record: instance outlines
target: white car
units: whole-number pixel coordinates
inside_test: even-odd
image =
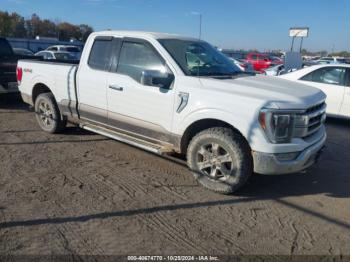
[[[244,62],[242,62],[234,58],[230,57],[228,57],[230,61],[231,61],[241,70],[245,72],[249,72],[253,73],[254,71],[252,64]]]
[[[317,64],[342,64],[346,63],[346,60],[344,58],[330,57],[323,57],[317,60],[316,61]]]
[[[252,75],[241,71],[224,55],[211,45],[198,39],[168,34],[124,31],[108,31],[90,34],[79,64],[57,63],[53,61],[19,61],[18,65],[19,87],[24,101],[34,106],[38,123],[44,131],[52,133],[63,131],[68,121],[88,130],[158,154],[178,154],[186,156],[188,165],[197,180],[206,188],[222,193],[231,193],[243,186],[254,172],[268,175],[294,173],[307,169],[316,162],[326,140],[325,121],[325,94],[318,89],[278,78]]]
[[[60,51],[41,51],[35,54],[35,56],[38,56],[43,57],[44,60],[75,60],[76,58],[75,56],[68,52]]]
[[[51,46],[46,49],[46,51],[51,51],[55,52],[59,51],[60,52],[68,52],[72,54],[75,58],[76,59],[80,59],[81,55],[82,52],[80,48],[76,46],[60,45],[54,45],[56,46]]]
[[[319,65],[313,66],[280,76],[281,78],[294,81],[311,86],[315,87],[323,91],[327,96],[327,114],[338,117],[350,117],[350,65],[340,64],[330,64],[328,65]]]
[[[263,73],[268,76],[277,76],[282,74],[283,72],[284,74],[284,64],[280,64],[280,65],[273,66],[264,70]]]

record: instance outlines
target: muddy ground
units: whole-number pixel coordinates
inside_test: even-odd
[[[174,162],[115,141],[72,127],[61,135],[49,135],[39,129],[33,113],[18,98],[4,99],[0,102],[0,254],[35,255],[69,254],[90,255],[131,255],[238,254],[323,254],[350,255],[350,121],[328,120],[327,125],[329,137],[326,150],[318,164],[305,173],[282,176],[254,176],[245,188],[233,196],[222,196],[203,189],[181,163]]]

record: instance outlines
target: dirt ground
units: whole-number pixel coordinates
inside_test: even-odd
[[[327,148],[319,163],[305,173],[282,176],[254,176],[245,188],[233,196],[222,196],[203,189],[183,165],[71,126],[64,134],[50,135],[40,131],[32,111],[17,98],[8,99],[3,97],[0,103],[0,254],[33,255],[71,254],[88,255],[150,255],[255,254],[264,255],[273,254],[286,255],[291,254],[350,255],[350,121],[327,120],[328,137]]]

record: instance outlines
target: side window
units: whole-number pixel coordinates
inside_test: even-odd
[[[345,68],[331,67],[324,67],[326,68],[321,68],[312,72],[305,76],[299,80],[308,81],[322,83],[327,84],[340,85],[344,85],[345,78],[346,74],[346,72]]]
[[[207,53],[205,49],[200,45],[194,44],[192,44],[188,46],[186,50],[186,56],[187,66],[189,70],[192,70],[194,67],[203,66],[210,60],[207,56]]]
[[[1,57],[3,54],[3,56],[12,55],[13,51],[12,53],[12,49],[11,47],[5,39],[0,39],[0,53]]]
[[[42,51],[41,56],[44,56],[42,57],[46,60],[50,58],[49,55],[49,53],[47,52],[43,52]]]
[[[123,74],[129,76],[138,82],[139,82],[143,71],[148,70],[155,70],[162,71],[166,70],[163,62],[156,52],[153,48],[143,43],[135,42],[124,42],[121,49],[117,71],[117,73]]]
[[[89,66],[94,69],[108,71],[109,69],[110,64],[111,60],[111,54],[112,40],[98,39],[96,39],[92,47],[89,58],[88,63]]]
[[[52,59],[55,57],[50,53],[45,53],[45,58],[48,59]]]

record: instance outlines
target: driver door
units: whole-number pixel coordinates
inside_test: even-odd
[[[163,89],[155,86],[141,85],[141,78],[142,72],[146,70],[156,70],[163,71],[168,70],[164,60],[152,45],[146,41],[138,39],[123,39],[121,45],[119,59],[116,68],[109,73],[107,80],[108,117],[109,121],[109,125],[134,133],[165,142],[170,137],[165,134],[171,133],[174,108],[174,101],[175,97],[173,88]]]

